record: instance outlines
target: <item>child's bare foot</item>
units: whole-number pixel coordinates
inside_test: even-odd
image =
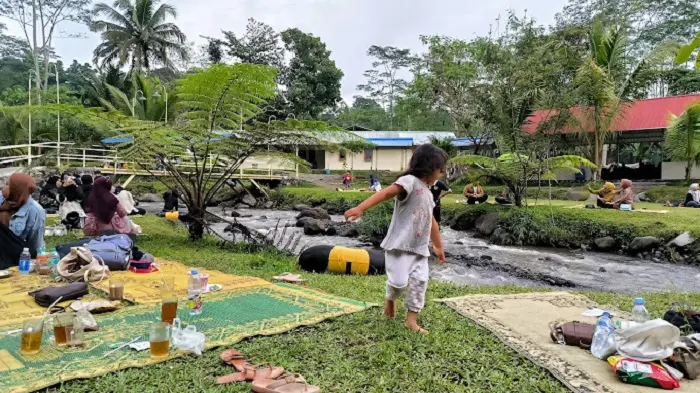
[[[406,321],[404,324],[405,327],[410,330],[418,332],[422,334],[427,334],[430,333],[426,330],[420,327],[417,323],[413,322]]]
[[[391,300],[385,300],[385,311],[384,309],[385,316],[391,319],[394,319],[396,315],[396,306],[395,301]]]

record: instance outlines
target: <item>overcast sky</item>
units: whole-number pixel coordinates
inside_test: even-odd
[[[555,14],[563,8],[567,0],[166,0],[177,8],[178,16],[176,22],[190,40],[200,45],[204,40],[199,36],[220,36],[220,30],[231,30],[238,33],[244,32],[247,19],[251,17],[268,24],[278,31],[291,27],[296,27],[320,37],[332,52],[331,57],[344,72],[342,96],[350,105],[356,92],[356,85],[364,82],[362,73],[371,66],[371,61],[365,54],[370,45],[388,45],[404,48],[420,53],[423,49],[418,39],[419,35],[444,35],[466,39],[486,33],[499,15],[505,15],[509,8],[522,14],[525,10],[542,24],[549,25],[553,23]],[[61,38],[56,41],[56,50],[65,63],[70,63],[74,59],[84,62],[91,62],[92,51],[99,42],[99,37],[83,26],[65,24],[59,29],[68,33],[82,32],[88,37],[83,39]],[[11,33],[19,34],[18,28],[14,22],[5,20]]]

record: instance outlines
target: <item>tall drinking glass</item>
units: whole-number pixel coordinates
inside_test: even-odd
[[[150,348],[151,356],[155,358],[162,358],[168,356],[171,336],[171,328],[170,324],[162,322],[156,322],[151,325],[150,332]]]
[[[175,291],[175,281],[174,277],[163,277],[160,284],[161,300],[162,300],[161,311],[161,322],[167,323],[172,325],[173,321],[177,315],[178,300]]]
[[[53,316],[53,327],[55,339],[56,344],[60,346],[67,345],[69,340],[70,334],[73,328],[75,316],[74,313],[60,313]]]
[[[21,339],[21,346],[20,350],[22,354],[29,355],[38,353],[40,351],[43,333],[43,319],[32,319],[24,321]]]

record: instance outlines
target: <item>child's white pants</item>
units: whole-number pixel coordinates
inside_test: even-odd
[[[409,252],[397,250],[389,250],[385,252],[385,265],[388,278],[386,286],[386,298],[389,300],[397,300],[403,293],[406,288],[408,289],[405,300],[405,305],[408,311],[419,313],[423,308],[425,303],[425,296],[429,278],[428,257]]]

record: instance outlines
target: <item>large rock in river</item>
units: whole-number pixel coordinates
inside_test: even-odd
[[[293,206],[293,210],[298,211],[302,211],[307,210],[312,208],[311,206],[304,204],[298,204]]]
[[[567,192],[567,200],[574,201],[586,201],[591,193],[586,192],[576,191],[571,190]]]
[[[320,220],[330,220],[330,216],[328,212],[325,210],[321,208],[311,208],[303,211],[297,216],[297,220],[305,217],[309,217]]]
[[[245,194],[244,194],[240,202],[250,207],[255,207],[257,204],[257,200],[251,195],[247,193]]]
[[[309,219],[304,226],[304,235],[316,235],[323,234],[326,229],[326,222],[316,219]]]
[[[498,227],[500,218],[498,213],[489,213],[479,217],[476,221],[476,228],[479,234],[486,237],[490,237]]]
[[[627,252],[634,254],[639,253],[650,250],[659,246],[661,243],[660,239],[650,236],[643,237],[637,237],[633,239],[628,248]]]
[[[611,251],[617,248],[617,242],[613,237],[607,236],[606,237],[596,238],[594,242],[596,249],[603,251]]]

